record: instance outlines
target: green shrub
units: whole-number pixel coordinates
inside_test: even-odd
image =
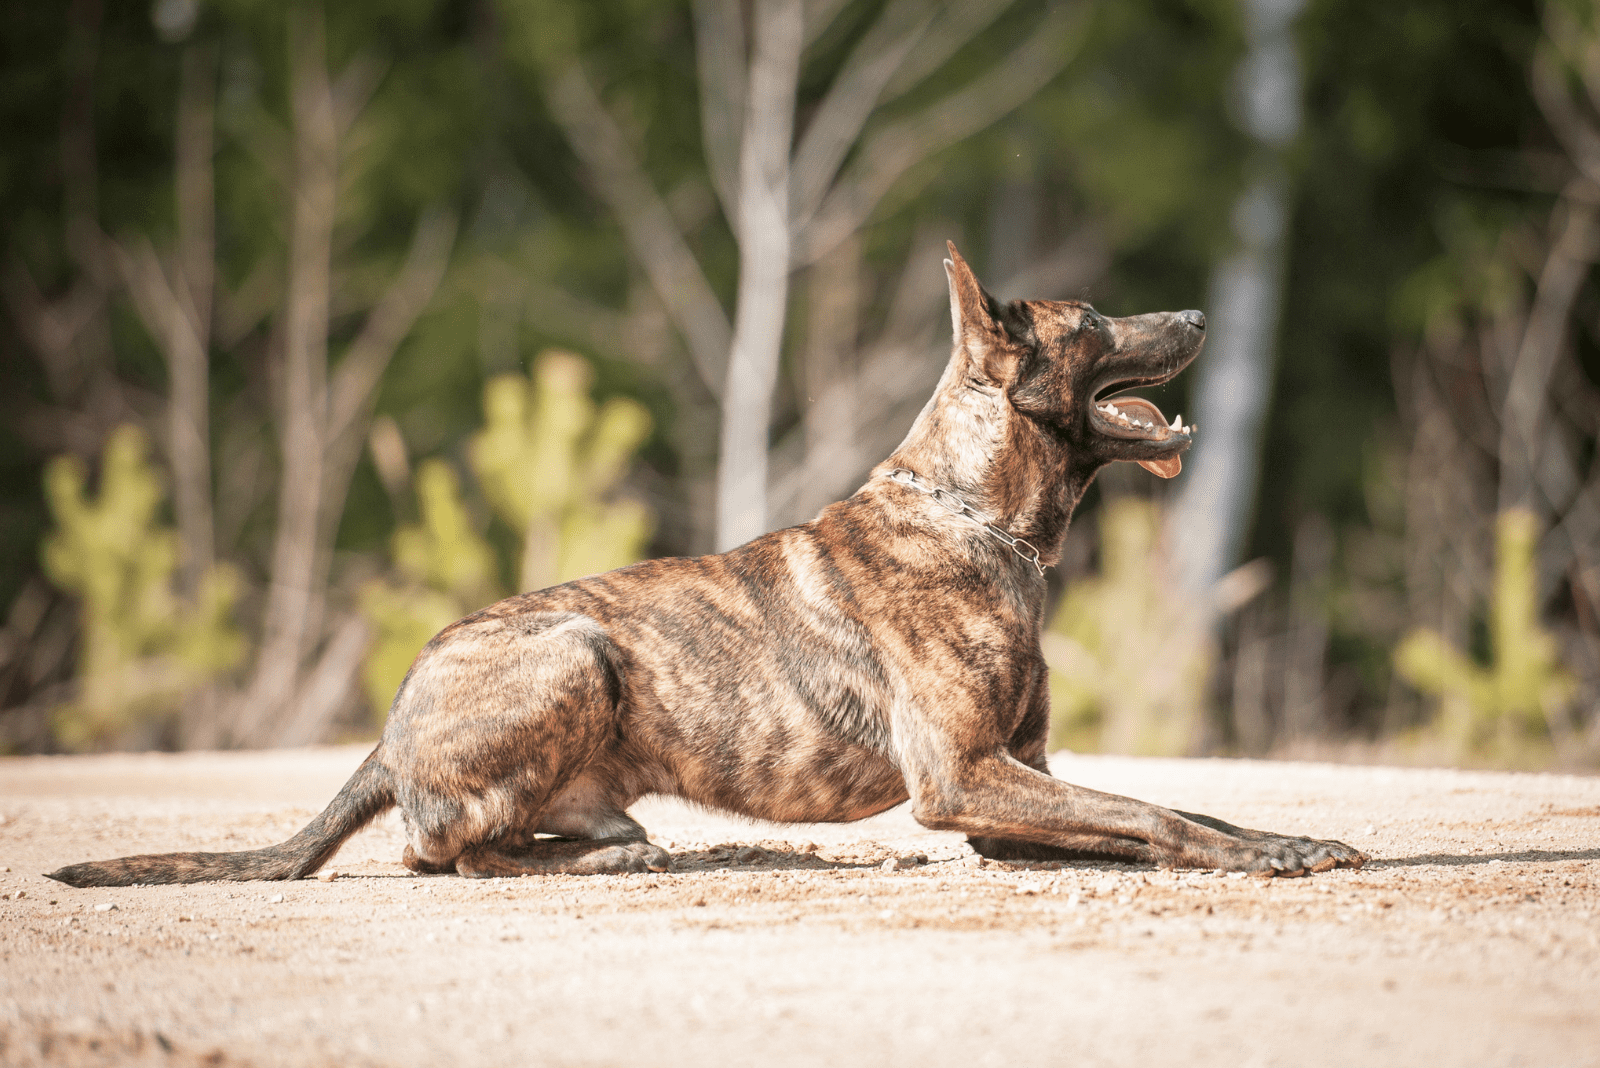
[[[1507,763],[1543,763],[1549,756],[1548,718],[1559,713],[1576,689],[1574,680],[1561,664],[1553,636],[1539,624],[1537,609],[1537,521],[1531,513],[1515,509],[1502,513],[1497,520],[1495,573],[1488,611],[1491,663],[1481,664],[1455,648],[1436,630],[1417,627],[1394,650],[1396,671],[1420,691],[1438,697],[1440,707],[1432,727],[1457,757],[1481,757]]]
[[[74,698],[54,709],[55,736],[70,749],[86,748],[140,723],[174,714],[184,693],[237,665],[245,653],[245,640],[230,619],[240,586],[237,574],[227,567],[215,567],[204,578],[192,604],[177,597],[172,584],[181,551],[176,533],[157,518],[165,498],[159,477],[147,457],[147,439],[137,427],[125,424],[112,432],[105,445],[97,497],[89,496],[87,467],[75,456],[59,456],[48,463],[45,478],[46,498],[56,526],[43,545],[43,569],[53,582],[78,596],[81,611],[79,665]]]

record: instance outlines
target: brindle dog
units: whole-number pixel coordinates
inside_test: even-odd
[[[1365,862],[1362,853],[1342,844],[1265,833],[1071,785],[1047,770],[1048,672],[1040,651],[1047,565],[1055,561],[1073,509],[1101,467],[1125,459],[1174,475],[1194,433],[1141,399],[1096,400],[1108,391],[1169,381],[1201,350],[1205,320],[1196,310],[1108,320],[1083,302],[1018,301],[1002,307],[986,292],[952,245],[947,263],[956,340],[938,388],[901,445],[852,498],[828,507],[814,520],[710,557],[653,560],[503,601],[447,627],[422,650],[397,694],[379,744],[324,812],[286,843],[248,852],[143,856],[66,866],[51,877],[76,886],[298,878],[316,871],[350,835],[394,804],[402,808],[409,841],[403,860],[413,871],[478,877],[669,870],[671,859],[626,812],[644,794],[668,794],[751,817],[795,822],[858,820],[910,799],[913,816],[926,827],[962,831],[979,854],[1000,859],[1112,858],[1168,866],[1291,875]]]

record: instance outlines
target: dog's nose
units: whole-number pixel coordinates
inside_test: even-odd
[[[1199,330],[1204,331],[1206,320],[1204,314],[1197,310],[1187,310],[1179,313],[1179,318],[1193,327]]]

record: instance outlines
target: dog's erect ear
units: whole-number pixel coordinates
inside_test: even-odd
[[[1003,378],[1003,368],[1011,362],[1010,339],[1002,323],[1000,306],[984,289],[952,242],[947,242],[949,257],[944,263],[948,278],[954,339],[957,355],[965,353],[972,373],[997,384]]]

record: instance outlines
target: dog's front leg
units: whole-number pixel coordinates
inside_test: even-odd
[[[915,818],[930,828],[960,831],[978,838],[1035,842],[1085,857],[1112,857],[1170,867],[1235,870],[1287,875],[1326,870],[1337,865],[1360,866],[1367,858],[1342,843],[1245,831],[1206,817],[1193,817],[1154,805],[1069,784],[1027,766],[1000,752],[963,759],[929,760],[908,776]]]

